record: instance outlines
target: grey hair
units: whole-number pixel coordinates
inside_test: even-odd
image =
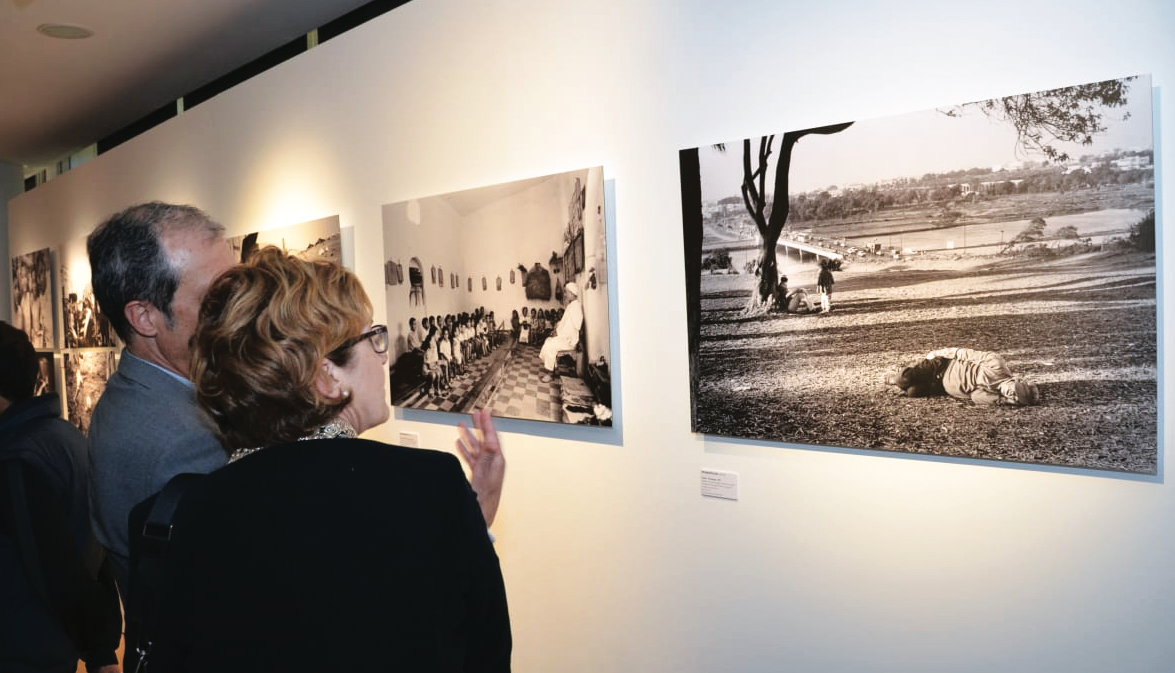
[[[162,240],[169,233],[184,231],[201,232],[212,238],[223,236],[225,228],[194,206],[151,202],[130,207],[112,216],[96,228],[88,237],[87,248],[91,268],[93,289],[100,308],[124,342],[129,342],[132,331],[124,313],[125,306],[132,301],[146,301],[160,310],[173,326],[172,302],[180,281],[179,271],[163,247]]]

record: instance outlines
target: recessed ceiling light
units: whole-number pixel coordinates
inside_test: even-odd
[[[49,37],[60,39],[82,39],[90,37],[94,34],[92,30],[80,26],[61,24],[47,24],[38,25],[37,31]]]

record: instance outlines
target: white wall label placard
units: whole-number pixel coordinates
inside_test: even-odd
[[[402,446],[412,448],[420,448],[420,437],[419,433],[413,432],[401,431],[399,434],[399,444]]]
[[[738,473],[723,471],[703,469],[701,473],[701,496],[738,501]]]

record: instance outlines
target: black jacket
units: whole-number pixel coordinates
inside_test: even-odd
[[[112,576],[105,567],[96,579],[87,568],[85,555],[91,544],[87,491],[88,461],[85,438],[76,428],[60,418],[60,400],[55,393],[19,402],[0,415],[0,670],[8,672],[75,671],[79,657],[92,669],[117,662],[115,653],[121,634],[121,614]],[[19,534],[21,518],[27,523],[29,536]]]
[[[217,470],[190,487],[177,510],[168,555],[162,614],[157,624],[151,664],[161,671],[324,671],[400,670],[411,671],[509,671],[511,639],[503,579],[480,510],[456,458],[446,453],[393,446],[360,439],[326,439],[268,447]],[[132,512],[132,531],[146,514],[142,505]]]

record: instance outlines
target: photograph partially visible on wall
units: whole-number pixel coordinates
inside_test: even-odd
[[[52,300],[51,250],[46,248],[37,251],[11,258],[12,270],[12,309],[13,325],[27,333],[35,349],[54,349],[55,342],[54,314]]]
[[[337,215],[288,226],[229,238],[229,243],[237,260],[244,262],[259,248],[269,245],[277,246],[289,254],[308,261],[327,261],[342,264],[340,221]]]
[[[67,419],[84,433],[88,433],[92,412],[116,366],[115,351],[111,350],[70,351],[63,354],[63,368],[65,376],[65,394],[63,402],[67,412]]]
[[[409,286],[389,284],[384,288],[391,343],[390,401],[396,407],[464,413],[476,408],[490,408],[499,417],[588,425],[612,424],[611,351],[607,292],[591,287],[583,265],[604,267],[606,253],[603,169],[595,167],[385,205],[383,212],[386,269],[406,266],[412,279],[433,266],[452,270],[464,292],[443,292],[413,281]],[[519,284],[503,285],[501,277],[521,273]],[[577,256],[575,266],[563,262],[565,249]]]
[[[34,396],[56,392],[58,391],[58,385],[57,372],[54,363],[54,356],[53,352],[46,352],[42,351],[37,353],[38,367],[34,388]]]
[[[693,426],[694,432],[800,444],[927,454],[1155,475],[1158,455],[1155,180],[1150,76],[1138,76],[960,104],[889,118],[845,122],[697,147],[680,151]]]
[[[86,246],[86,237],[80,237],[61,247],[59,252],[62,311],[63,344],[65,348],[109,347],[118,345],[119,341],[108,318],[100,312],[91,284],[91,273]]]

